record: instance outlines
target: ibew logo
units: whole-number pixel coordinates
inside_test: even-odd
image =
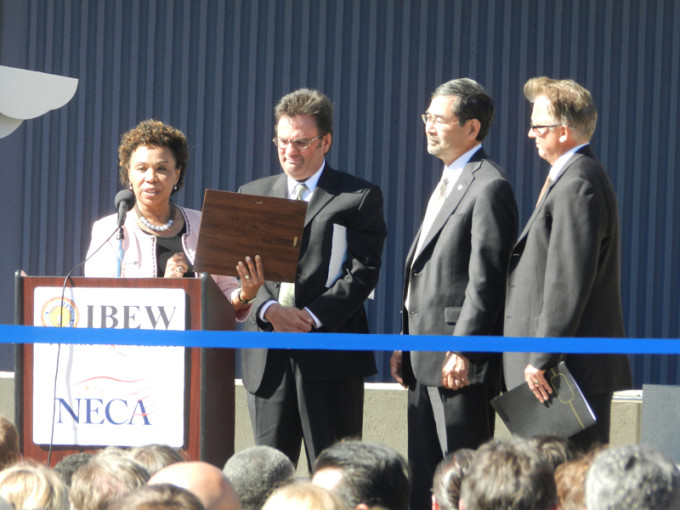
[[[176,307],[127,305],[113,306],[115,305],[86,305],[86,327],[91,328],[98,328],[113,329],[117,328],[134,329],[169,329],[171,322],[176,310]]]
[[[58,407],[57,418],[57,423],[63,424],[71,420],[77,424],[100,425],[108,424],[113,425],[151,425],[143,399],[135,400],[130,400],[123,398],[113,398],[107,401],[101,398],[75,398],[75,402],[68,403],[66,399],[57,397],[55,402]]]

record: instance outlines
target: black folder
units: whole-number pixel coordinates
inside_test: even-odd
[[[493,399],[491,404],[512,434],[527,438],[535,436],[549,435],[567,438],[587,428],[596,422],[595,416],[577,384],[562,360],[557,366],[547,370],[544,374],[554,391],[546,403],[541,403],[525,383]]]

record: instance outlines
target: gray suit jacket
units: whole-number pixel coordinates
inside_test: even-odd
[[[505,336],[559,337],[624,337],[624,330],[620,294],[620,240],[616,197],[608,176],[588,144],[573,155],[534,211],[513,249],[509,267],[504,330]],[[547,369],[563,359],[585,393],[595,394],[608,393],[631,386],[631,374],[627,355],[562,355],[558,353],[505,353],[504,358],[505,384],[509,389],[524,383],[524,369],[528,363],[540,369]]]
[[[416,235],[406,259],[403,294],[404,301],[410,284],[410,311],[402,307],[402,330],[404,334],[431,335],[485,335],[500,334],[508,257],[517,233],[517,209],[512,189],[501,168],[488,158],[481,147],[470,159],[435,220],[419,253],[415,253],[420,231]],[[403,375],[410,384],[415,378],[422,383],[431,386],[441,386],[441,369],[445,352],[419,352],[405,353],[402,361]],[[464,353],[471,361],[469,377],[471,383],[488,382],[487,363],[489,356],[479,353]]]
[[[299,259],[295,290],[296,307],[308,307],[322,323],[324,328],[316,331],[368,333],[368,324],[363,303],[377,284],[386,229],[383,217],[383,201],[380,188],[362,179],[334,170],[327,163],[308,205]],[[303,376],[310,380],[332,380],[349,377],[373,375],[376,371],[373,353],[368,351],[297,350],[294,355]],[[282,351],[262,349],[245,349],[242,354],[244,386],[253,394],[259,390],[265,376],[275,379],[284,369],[288,355]],[[343,267],[343,274],[330,288],[326,288],[334,224],[346,226],[347,244],[347,257]],[[238,192],[251,194],[287,198],[287,177],[283,173],[244,184]],[[272,331],[271,324],[258,320],[258,309],[267,301],[278,298],[280,282],[266,281],[260,290],[245,326],[247,330]]]

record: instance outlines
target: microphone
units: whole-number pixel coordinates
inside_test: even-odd
[[[115,206],[118,212],[117,223],[117,228],[121,228],[124,223],[127,211],[133,207],[135,203],[135,197],[133,192],[129,190],[120,190],[116,195],[114,201]]]

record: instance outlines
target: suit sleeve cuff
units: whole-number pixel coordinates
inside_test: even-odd
[[[315,323],[315,327],[316,329],[320,329],[323,325],[323,324],[318,318],[309,308],[305,307],[304,310],[308,312],[309,314],[313,319]]]
[[[270,298],[270,300],[269,300],[262,304],[258,310],[258,319],[263,322],[265,323],[269,323],[269,321],[265,318],[265,314],[269,307],[278,302]]]

